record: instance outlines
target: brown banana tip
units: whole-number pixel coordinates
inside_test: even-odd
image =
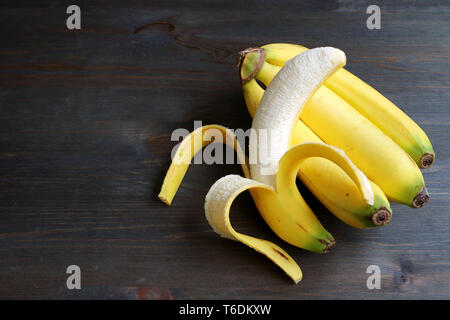
[[[391,219],[391,213],[386,207],[382,207],[375,211],[371,217],[373,223],[377,226],[381,226],[385,225],[389,223]]]
[[[428,168],[433,164],[434,160],[434,155],[429,153],[425,153],[420,159],[420,167],[424,169]]]
[[[318,240],[322,243],[325,244],[325,247],[323,251],[325,253],[327,253],[335,246],[336,242],[335,240],[327,240],[329,241],[322,240]]]
[[[411,204],[412,207],[415,208],[420,208],[424,206],[428,201],[429,200],[429,196],[425,188],[422,188],[422,189],[414,198]]]
[[[251,47],[239,52],[238,51],[238,55],[237,66],[239,71],[239,75],[241,83],[241,85],[243,85],[256,77],[264,62],[265,58],[265,53],[264,49],[256,47]],[[244,78],[242,78],[242,66],[245,60],[245,57],[250,53],[258,53],[259,55],[258,63],[252,73]]]

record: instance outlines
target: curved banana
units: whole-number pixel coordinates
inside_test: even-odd
[[[385,97],[372,87],[351,73],[342,68],[326,81],[325,85],[334,92],[344,99],[380,129],[406,151],[412,158],[420,168],[428,168],[433,164],[435,157],[435,153],[429,139],[426,134],[412,119]],[[266,61],[274,65],[283,66],[285,62],[308,49],[300,45],[281,43],[275,43],[263,46],[266,56]]]
[[[428,200],[428,193],[425,186],[422,174],[412,159],[393,141],[345,101],[325,86],[321,86],[305,106],[300,116],[301,120],[310,128],[324,141],[329,144],[343,149],[346,153],[367,176],[381,188],[389,199],[396,202],[408,205],[415,208],[422,207]],[[256,75],[256,79],[268,86],[280,70],[279,66],[272,65],[264,61]],[[253,63],[245,58],[241,65],[250,68],[245,64]]]
[[[235,138],[230,143],[236,150],[244,171],[245,178],[234,175],[227,176],[217,181],[211,188],[206,197],[205,204],[206,217],[215,231],[225,237],[242,242],[267,256],[280,267],[297,283],[301,278],[301,271],[289,255],[280,248],[269,242],[240,234],[232,229],[229,219],[229,210],[232,202],[238,194],[245,190],[249,190],[261,215],[276,234],[284,240],[296,246],[318,252],[327,252],[334,244],[334,239],[322,226],[300,195],[295,182],[298,169],[302,162],[311,157],[323,157],[339,165],[355,184],[365,200],[369,203],[373,202],[373,193],[367,179],[341,150],[324,144],[311,142],[299,145],[287,151],[292,128],[304,104],[325,79],[345,63],[345,56],[340,50],[332,48],[318,48],[299,56],[285,66],[269,88],[262,101],[252,125],[253,130],[260,130],[250,137],[250,169],[246,166],[245,157]],[[214,139],[203,139],[208,130],[200,127],[185,139],[177,151],[164,181],[159,197],[165,203],[170,204],[194,154]],[[258,138],[261,132],[271,126],[270,119],[280,125],[275,129],[277,138],[287,142],[282,149],[273,144],[266,145],[266,141]],[[252,164],[252,152],[261,155],[258,150],[268,148],[272,156],[266,157],[262,156],[262,160],[271,160],[267,163],[258,158],[256,162]],[[216,125],[213,127],[228,137],[232,134],[225,128]],[[262,170],[268,163],[276,172]],[[195,143],[194,138],[202,135],[202,143]],[[293,94],[293,89],[300,89],[301,94]],[[283,96],[285,104],[277,104]],[[276,114],[272,109],[279,109]]]
[[[358,228],[366,228],[386,225],[390,222],[392,215],[392,211],[388,200],[383,192],[376,184],[371,181],[370,182],[374,195],[374,205],[368,205],[361,196],[357,187],[341,168],[334,163],[324,158],[315,157],[306,160],[302,162],[298,174],[299,178],[308,188],[321,202],[331,212],[341,220],[351,226]],[[253,116],[264,93],[264,91],[253,78],[243,85],[244,96],[249,112]],[[292,134],[291,147],[306,142],[321,142],[323,141],[300,120],[296,122],[295,128]]]

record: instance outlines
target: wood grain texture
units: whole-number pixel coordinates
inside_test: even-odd
[[[450,261],[449,216],[450,116],[450,5],[448,1],[379,1],[382,11],[382,29],[371,31],[365,28],[367,1],[277,1],[214,2],[208,1],[77,1],[82,10],[82,30],[69,32],[65,26],[67,1],[1,1],[0,15],[0,298],[181,299],[207,298],[238,299],[348,299],[448,299],[450,295]],[[241,244],[219,238],[207,224],[203,210],[204,196],[213,182],[225,174],[242,172],[237,165],[191,166],[171,208],[166,206],[156,197],[170,160],[171,132],[177,128],[193,129],[193,120],[202,120],[204,124],[217,123],[233,128],[250,128],[251,122],[244,104],[235,67],[237,50],[271,42],[291,42],[313,47],[328,45],[337,47],[347,52],[349,69],[389,97],[423,127],[433,143],[437,156],[435,166],[423,172],[431,198],[425,208],[417,210],[393,204],[394,216],[388,227],[362,231],[347,227],[328,212],[310,195],[306,197],[324,225],[338,241],[334,251],[326,255],[313,254],[290,246],[275,237],[259,216],[249,194],[239,197],[232,209],[232,220],[238,231],[272,240],[287,250],[301,266],[305,280],[294,286],[282,272],[265,258]],[[82,272],[82,290],[66,290],[66,267],[72,264],[80,265]],[[372,264],[380,265],[382,273],[382,290],[368,290],[366,268]]]

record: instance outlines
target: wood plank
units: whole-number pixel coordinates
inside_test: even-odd
[[[371,31],[366,28],[366,4],[361,1],[286,1],[275,6],[271,1],[214,3],[207,1],[78,1],[82,11],[82,30],[69,32],[65,26],[65,4],[45,1],[3,1],[0,5],[0,201],[0,298],[239,299],[433,299],[448,299],[450,290],[449,214],[450,119],[449,100],[450,5],[437,1],[381,1],[383,29]],[[204,217],[203,206],[204,197],[211,184],[225,174],[242,172],[237,165],[191,166],[171,208],[167,207],[156,198],[175,142],[170,141],[170,133],[177,128],[192,130],[194,120],[202,120],[204,124],[219,123],[232,128],[249,128],[251,123],[242,98],[235,65],[237,51],[270,42],[291,42],[313,47],[328,45],[343,49],[348,55],[348,69],[375,87],[405,110],[429,135],[437,154],[436,165],[423,173],[432,199],[422,210],[416,210],[393,204],[394,218],[388,227],[361,231],[346,226],[328,212],[305,189],[306,198],[324,225],[337,239],[335,250],[326,255],[313,254],[286,244],[277,238],[263,222],[248,194],[241,196],[233,206],[232,220],[237,230],[273,241],[285,248],[300,264],[305,278],[297,287],[265,258],[240,244],[220,238],[211,230]],[[70,291],[65,288],[66,269],[69,264],[78,264],[82,271],[82,290]],[[366,268],[372,264],[380,265],[382,272],[382,290],[368,290]]]

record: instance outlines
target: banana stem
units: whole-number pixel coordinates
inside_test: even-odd
[[[238,53],[238,67],[240,79],[242,85],[255,78],[260,69],[264,62],[265,58],[265,54],[264,49],[258,48],[248,48]]]

